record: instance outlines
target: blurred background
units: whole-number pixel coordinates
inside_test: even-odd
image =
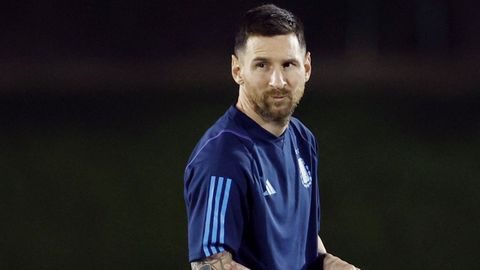
[[[236,99],[237,88],[230,76],[230,59],[237,22],[246,10],[260,3],[256,1],[104,1],[83,0],[77,1],[13,1],[1,4],[0,24],[0,269],[188,269],[186,216],[183,198],[183,170],[191,151],[203,133]],[[446,0],[318,1],[271,1],[294,12],[305,22],[308,48],[312,53],[314,71],[296,115],[316,134],[320,149],[320,187],[322,207],[322,238],[330,252],[365,269],[475,269],[480,263],[479,248],[480,168],[478,162],[480,146],[480,19],[474,2]]]

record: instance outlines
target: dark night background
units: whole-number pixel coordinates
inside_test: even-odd
[[[0,23],[0,269],[188,269],[186,219],[183,198],[183,169],[191,151],[202,133],[236,100],[237,88],[230,76],[230,57],[236,24],[246,10],[261,2],[252,1],[87,1],[18,1],[1,4]],[[479,248],[480,167],[478,161],[480,146],[480,19],[474,2],[446,0],[414,0],[364,1],[342,0],[338,1],[273,1],[297,14],[304,21],[309,49],[312,53],[314,71],[303,101],[295,113],[316,134],[320,148],[320,181],[322,209],[322,237],[328,250],[364,269],[476,269],[480,263]]]

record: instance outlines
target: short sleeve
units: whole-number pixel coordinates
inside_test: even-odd
[[[194,161],[188,165],[185,174],[185,190],[184,194],[188,218],[188,234],[189,260],[193,261],[201,259],[226,250],[232,253],[234,258],[241,244],[245,221],[248,217],[247,195],[249,176],[249,161],[242,150],[243,146],[235,147],[228,138],[220,138],[218,141],[212,142],[196,156]]]

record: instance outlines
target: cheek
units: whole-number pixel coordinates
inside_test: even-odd
[[[260,88],[264,87],[268,85],[268,77],[266,74],[255,72],[251,73],[246,73],[244,78],[245,82],[251,86],[256,88]]]
[[[301,77],[300,77],[296,74],[293,76],[289,76],[288,81],[291,87],[296,88],[303,82]]]
[[[304,69],[300,70],[293,71],[289,74],[290,82],[292,86],[298,86],[302,84],[305,84],[306,80],[306,75]]]

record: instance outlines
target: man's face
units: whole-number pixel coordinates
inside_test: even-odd
[[[266,121],[272,121],[282,123],[286,123],[295,109],[303,95],[304,91],[305,83],[309,78],[311,69],[310,58],[310,54],[305,52],[301,47],[295,34],[290,34],[286,35],[279,35],[271,37],[261,36],[252,36],[248,38],[245,48],[238,55],[238,64],[239,68],[238,73],[240,80],[235,79],[240,85],[240,91],[244,91],[249,102],[253,107],[254,111]]]

